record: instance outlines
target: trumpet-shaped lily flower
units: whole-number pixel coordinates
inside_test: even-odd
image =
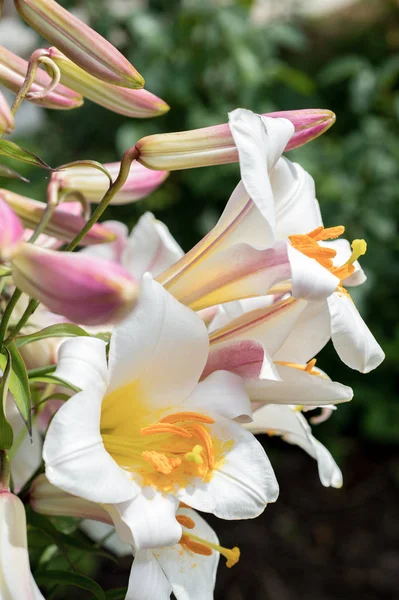
[[[265,190],[264,197],[252,187],[250,197],[243,181],[235,189],[219,221],[207,236],[174,265],[157,278],[175,297],[195,310],[201,309],[242,298],[265,295],[280,282],[290,280],[289,289],[295,297],[315,299],[327,298],[336,288],[340,280],[315,261],[296,249],[286,240],[276,241],[274,217],[274,203],[280,201],[287,193],[287,181],[274,176],[275,167],[287,143],[294,131],[293,126],[288,120],[262,117],[249,111],[239,110],[232,113],[237,121],[242,112],[257,124],[259,140],[254,141],[262,147],[262,153],[256,157],[257,169],[262,172],[262,184]],[[305,194],[310,184],[307,174],[299,169]],[[293,186],[298,187],[298,177],[296,172],[289,182]]]
[[[310,426],[305,418],[296,407],[281,405],[265,405],[253,412],[253,422],[246,425],[247,428],[255,434],[265,433],[269,435],[280,435],[284,441],[300,446],[304,450],[317,461],[320,480],[325,487],[331,486],[337,488],[342,487],[342,473],[328,450],[312,435]]]
[[[51,485],[43,474],[34,480],[30,490],[30,503],[35,511],[50,516],[62,515],[88,519],[82,522],[81,528],[89,537],[118,556],[128,555],[133,553],[135,557],[130,576],[126,600],[169,600],[172,591],[178,600],[212,600],[217,568],[220,554],[226,559],[228,567],[232,567],[239,559],[240,553],[238,548],[228,549],[221,546],[214,531],[194,510],[180,507],[175,517],[182,528],[182,536],[176,544],[148,550],[137,550],[129,544],[122,542],[115,532],[111,517],[104,508],[92,502],[75,497]]]
[[[215,373],[198,384],[208,353],[208,336],[204,324],[196,314],[179,303],[148,275],[143,278],[140,298],[135,311],[112,332],[108,366],[106,361],[105,344],[99,339],[81,338],[67,341],[61,346],[56,374],[83,389],[61,407],[50,424],[43,451],[47,476],[51,483],[72,494],[107,506],[108,512],[117,513],[131,533],[133,546],[139,550],[175,544],[181,539],[182,529],[175,516],[179,502],[226,519],[251,518],[261,513],[268,502],[276,500],[278,488],[271,466],[260,444],[235,419],[250,419],[250,406],[240,378],[230,373]]]
[[[263,228],[268,227],[271,237],[276,241],[289,240],[291,251],[295,249],[314,262],[336,279],[336,286],[332,293],[326,295],[324,313],[329,321],[330,335],[337,352],[345,364],[362,372],[367,372],[378,366],[384,358],[383,352],[359,314],[345,286],[358,285],[366,279],[356,259],[366,252],[366,243],[362,240],[355,240],[351,248],[346,240],[337,239],[343,234],[345,228],[341,226],[324,229],[312,178],[297,165],[283,159],[278,161],[270,178],[272,188],[279,187],[280,194],[270,194],[269,177],[264,158],[269,149],[269,142],[263,132],[263,123],[247,111],[240,110],[230,114],[230,126],[239,153],[242,181],[247,200],[251,199],[258,208],[264,219]],[[299,297],[298,289],[305,281],[297,282],[296,291],[294,276],[292,282],[275,286],[274,292],[292,292],[293,296]],[[320,316],[320,306],[315,306],[315,312]]]
[[[30,570],[27,542],[27,529],[24,505],[18,497],[7,491],[0,491],[0,597],[5,600],[23,599],[28,600],[44,600],[34,580]]]

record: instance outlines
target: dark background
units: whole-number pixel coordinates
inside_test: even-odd
[[[326,227],[344,223],[348,239],[366,238],[369,252],[361,260],[369,281],[356,292],[356,304],[386,353],[385,363],[370,375],[362,375],[342,365],[330,346],[323,351],[317,364],[333,378],[354,388],[355,400],[340,407],[327,423],[314,428],[314,434],[328,446],[344,472],[343,490],[324,489],[318,480],[316,464],[300,450],[275,439],[263,439],[281,486],[280,500],[254,522],[228,523],[212,520],[224,546],[241,546],[242,559],[234,569],[219,568],[215,599],[220,600],[334,600],[359,597],[363,600],[384,600],[396,597],[399,584],[399,519],[397,514],[399,477],[399,405],[397,393],[399,337],[397,298],[399,274],[397,225],[399,212],[399,87],[399,7],[398,2],[365,0],[326,16],[304,18],[286,10],[279,18],[264,21],[254,16],[252,0],[229,2],[159,0],[111,3],[104,0],[62,2],[63,6],[83,8],[93,27],[119,46],[145,78],[147,87],[170,104],[171,113],[153,120],[130,120],[109,112],[87,101],[82,109],[66,113],[47,111],[45,125],[35,137],[16,140],[55,166],[77,158],[113,161],[145,134],[196,128],[228,121],[226,112],[240,106],[259,112],[310,107],[330,108],[337,114],[337,123],[324,137],[288,155],[299,162],[313,175]],[[106,218],[118,218],[132,227],[142,213],[149,209],[165,222],[186,251],[215,223],[239,177],[238,164],[224,166],[172,173],[165,185],[149,198],[134,205],[109,209]],[[126,585],[127,570],[104,561],[99,571],[104,588]],[[13,182],[12,189],[42,199],[46,182],[42,172],[25,169],[33,184],[29,189]],[[94,575],[95,563],[87,560],[84,567]]]

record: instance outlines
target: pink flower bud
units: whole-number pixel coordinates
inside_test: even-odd
[[[73,167],[68,169],[54,173],[51,177],[57,180],[60,186],[60,190],[67,192],[78,191],[82,193],[89,202],[99,203],[108,188],[109,182],[107,177],[100,171],[84,167]],[[167,177],[169,173],[165,171],[155,171],[148,169],[136,161],[132,163],[127,181],[112,199],[111,204],[118,205],[137,201],[147,196],[160,186]],[[114,181],[120,171],[120,163],[116,162],[103,165],[107,168]]]
[[[104,38],[64,8],[54,0],[14,0],[15,5],[21,17],[34,29],[47,40],[58,48],[75,63],[87,72],[96,77],[113,85],[129,88],[142,88],[144,84],[144,79],[122,54]]]
[[[61,252],[41,248],[32,244],[20,243],[14,250],[11,257],[12,273],[15,284],[24,292],[40,301],[53,312],[64,316],[73,322],[88,325],[102,325],[120,320],[132,310],[136,303],[139,287],[127,271],[115,263],[77,253]]]
[[[22,239],[23,233],[23,227],[21,221],[12,209],[0,197],[0,259],[4,252],[6,253],[10,248]]]
[[[3,135],[5,133],[9,133],[13,130],[15,125],[14,118],[12,114],[9,106],[3,95],[0,90],[0,135]]]
[[[53,47],[49,49],[49,57],[54,61],[61,71],[61,79],[64,84],[79,92],[83,96],[100,105],[112,111],[129,117],[142,118],[148,118],[162,115],[168,111],[169,107],[164,101],[145,89],[133,90],[126,87],[117,87],[92,76],[71,61],[56,48]]]
[[[17,93],[21,87],[24,81],[29,63],[0,45],[0,83],[13,92]],[[83,99],[80,94],[60,84],[58,84],[52,91],[43,97],[28,97],[29,101],[47,108],[63,110],[66,110],[80,107],[83,103]],[[48,86],[51,81],[51,77],[42,69],[38,69],[35,80],[30,89],[33,94],[40,94]]]
[[[70,210],[68,204],[61,204],[55,210],[50,221],[45,229],[45,233],[50,236],[63,241],[71,241],[82,229],[86,222],[83,216],[77,214],[73,214]],[[47,204],[17,194],[8,190],[0,189],[0,198],[10,206],[21,219],[25,227],[34,230],[40,222]],[[115,238],[115,234],[104,226],[97,223],[91,228],[82,241],[82,245],[89,245],[113,241]]]
[[[156,170],[176,170],[230,163],[238,161],[238,153],[231,134],[229,124],[224,124],[195,130],[173,133],[151,135],[141,139],[136,145],[140,154],[138,158],[139,162],[149,168]],[[305,110],[285,111],[265,114],[264,116],[285,118],[291,121],[295,128],[295,133],[288,143],[285,150],[296,148],[314,139],[319,136],[332,126],[336,118],[334,113],[328,110],[320,109],[303,109]]]

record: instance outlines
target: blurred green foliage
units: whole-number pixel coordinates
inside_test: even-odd
[[[149,0],[142,9],[129,8],[129,2],[110,3],[106,0],[85,0],[83,4],[95,29],[119,46],[146,79],[146,87],[167,101],[171,107],[170,113],[158,119],[138,121],[115,115],[87,101],[82,109],[68,113],[48,112],[46,126],[34,140],[17,140],[53,165],[80,158],[104,161],[117,160],[125,149],[145,135],[161,132],[183,130],[226,122],[228,111],[238,107],[247,107],[257,112],[312,107],[330,108],[337,113],[337,124],[322,138],[303,148],[290,153],[290,158],[299,162],[314,176],[326,226],[344,224],[348,238],[366,238],[369,250],[362,261],[369,281],[355,292],[359,308],[387,355],[385,363],[374,373],[363,377],[342,365],[329,347],[323,351],[319,363],[332,377],[354,387],[356,400],[340,409],[316,434],[327,440],[334,454],[342,455],[350,451],[354,440],[364,437],[379,443],[399,442],[399,404],[395,392],[399,346],[397,295],[399,272],[397,227],[399,212],[398,194],[399,186],[399,91],[398,87],[399,59],[395,53],[399,44],[399,9],[395,3],[379,1],[379,9],[373,18],[372,0],[363,2],[365,18],[358,23],[325,19],[311,23],[295,19],[260,24],[250,18],[251,1],[237,1],[226,6],[207,0]],[[215,222],[239,178],[238,164],[172,173],[165,185],[148,199],[137,204],[110,209],[106,217],[120,219],[132,226],[143,211],[150,210],[166,223],[184,248],[189,249]],[[18,183],[12,187],[43,198],[45,182],[42,173],[26,170],[33,181],[32,191]],[[62,3],[70,8],[78,3]]]

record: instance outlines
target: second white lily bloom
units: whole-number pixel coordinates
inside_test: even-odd
[[[260,514],[268,503],[277,500],[278,486],[270,463],[257,439],[234,420],[250,420],[251,407],[241,379],[232,373],[216,372],[198,384],[208,356],[208,336],[204,324],[195,313],[176,300],[147,274],[143,279],[141,294],[136,310],[112,332],[108,366],[104,343],[98,339],[80,338],[66,341],[61,347],[56,375],[83,389],[60,408],[49,427],[43,451],[47,476],[51,483],[70,493],[104,505],[111,515],[116,513],[125,525],[119,532],[121,538],[139,549],[154,548],[175,544],[181,539],[182,529],[175,517],[179,502],[226,519],[252,518]]]

